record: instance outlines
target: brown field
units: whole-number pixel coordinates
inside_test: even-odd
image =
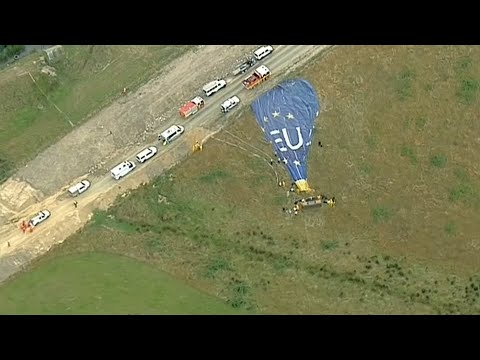
[[[295,217],[284,215],[280,209],[293,201],[276,183],[275,174],[269,163],[272,148],[265,142],[250,110],[232,121],[231,126],[207,142],[204,149],[161,178],[121,199],[106,213],[97,213],[91,225],[52,251],[39,262],[64,254],[88,251],[107,251],[129,255],[149,262],[194,286],[228,301],[232,306],[262,313],[354,313],[358,314],[425,313],[479,313],[480,266],[479,197],[480,132],[478,92],[480,85],[480,48],[457,46],[353,46],[338,48],[295,75],[309,80],[317,90],[321,100],[322,112],[316,124],[315,144],[320,139],[324,148],[312,147],[309,160],[309,183],[317,192],[335,196],[338,202],[335,208],[310,209]],[[275,164],[274,169],[284,178],[288,178],[285,171]]]

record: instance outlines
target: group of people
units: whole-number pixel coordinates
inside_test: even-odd
[[[284,180],[280,180],[278,184],[279,187],[281,187],[285,188],[286,186],[286,181]],[[290,184],[289,192],[295,192],[295,188],[296,186],[294,182]]]
[[[33,231],[33,227],[31,227],[29,223],[28,223],[24,220],[23,220],[21,225],[20,227],[23,233],[26,233],[26,231],[32,232]]]
[[[299,205],[297,204],[295,204],[292,209],[285,207],[284,206],[282,210],[285,214],[286,213],[291,215],[293,213],[296,217],[301,209]]]
[[[296,209],[296,204],[293,209],[293,210],[289,208],[285,207],[282,208],[282,210],[283,212],[288,214],[291,215],[293,213],[295,215],[299,214],[298,213],[298,209]]]
[[[277,163],[280,164],[281,162],[280,158],[278,158],[276,154],[275,152],[275,156],[277,159]],[[273,166],[274,160],[272,159],[270,159],[270,165]]]
[[[329,198],[324,195],[318,195],[320,196],[306,198],[295,201],[294,205],[292,209],[285,207],[281,208],[284,213],[292,214],[292,213],[296,216],[305,205],[321,205],[325,204],[331,207],[335,206],[335,197]],[[289,191],[287,194],[295,192],[296,188],[296,184],[293,182],[290,186]],[[279,181],[278,186],[285,188],[287,183],[283,179]],[[277,163],[280,164],[281,160],[275,151],[274,155],[277,160]],[[318,141],[318,147],[323,148],[323,145],[321,141]],[[274,160],[270,158],[270,165],[273,166]],[[315,201],[315,204],[310,203]]]

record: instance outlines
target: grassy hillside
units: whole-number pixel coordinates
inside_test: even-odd
[[[203,152],[196,154],[168,174],[118,200],[108,212],[97,212],[90,225],[48,254],[42,261],[80,252],[103,251],[140,258],[226,301],[232,307],[264,313],[284,313],[429,314],[458,313],[475,314],[480,312],[479,211],[480,168],[479,112],[480,47],[354,46],[339,48],[292,76],[308,79],[320,94],[322,113],[317,121],[314,142],[321,140],[324,148],[312,147],[308,167],[310,185],[318,192],[337,197],[336,208],[310,209],[293,218],[281,212],[283,206],[292,206],[293,200],[284,189],[278,188],[274,173],[269,166],[271,147],[265,140],[249,109],[226,130],[205,143]],[[277,165],[275,170],[288,180],[283,168]]]
[[[2,98],[0,105],[0,181],[4,180],[13,172],[15,168],[30,159],[71,130],[73,125],[78,125],[120,95],[124,87],[134,89],[152,77],[171,61],[193,46],[87,46],[65,46],[65,58],[54,65],[56,76],[50,76],[41,72],[42,66],[39,61],[40,53],[35,53],[17,62],[16,66],[0,71],[0,91]]]
[[[137,260],[103,253],[89,253],[58,258],[51,262],[42,264],[33,272],[20,275],[14,282],[0,288],[0,314],[235,314],[239,313],[217,299],[186,285],[180,281]]]

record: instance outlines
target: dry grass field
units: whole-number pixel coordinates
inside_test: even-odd
[[[107,213],[97,213],[89,226],[38,261],[42,263],[58,256],[83,252],[107,251],[142,259],[200,289],[221,298],[233,307],[261,313],[318,314],[416,314],[479,313],[480,262],[479,187],[480,140],[479,129],[480,47],[464,46],[345,46],[336,49],[293,76],[306,79],[314,85],[320,97],[322,112],[316,124],[315,143],[321,139],[323,147],[312,146],[308,167],[310,184],[315,190],[337,198],[336,208],[308,209],[295,218],[282,213],[282,206],[292,206],[294,196],[286,197],[286,190],[277,186],[274,170],[288,179],[280,164],[270,168],[271,145],[265,142],[250,110],[234,119],[229,127],[206,143],[203,150],[152,183],[119,199]]]

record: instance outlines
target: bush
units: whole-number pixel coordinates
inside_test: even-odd
[[[430,161],[432,165],[438,168],[442,168],[446,166],[447,160],[446,156],[442,154],[438,154],[431,157]]]
[[[410,159],[411,163],[416,164],[417,162],[417,158],[415,153],[413,149],[407,146],[403,146],[401,150],[401,155],[402,157],[406,157]]]
[[[1,45],[0,48],[0,62],[5,62],[9,60],[15,56],[18,55],[24,51],[25,47],[25,45]]]
[[[374,209],[373,209],[371,213],[374,223],[378,224],[387,222],[391,217],[393,212],[389,209],[385,207],[378,207]]]

